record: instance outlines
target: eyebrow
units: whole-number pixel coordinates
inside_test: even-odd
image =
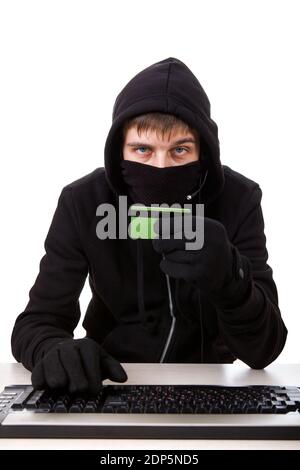
[[[183,138],[173,143],[172,145],[177,145],[187,143],[195,143],[196,145],[196,141],[194,139],[190,138]],[[132,143],[127,143],[126,145],[131,147],[140,146],[151,147],[153,146],[148,143],[138,142],[130,142]]]

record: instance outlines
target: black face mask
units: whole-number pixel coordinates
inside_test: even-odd
[[[152,204],[161,204],[165,203],[171,205],[175,203],[184,204],[191,203],[191,200],[186,197],[199,189],[202,170],[199,160],[187,164],[161,168],[146,164],[122,159],[121,164],[123,178],[128,188],[128,194],[134,203],[140,203],[148,206]]]

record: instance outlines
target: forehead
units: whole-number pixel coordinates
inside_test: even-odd
[[[189,131],[184,131],[179,129],[175,129],[171,131],[166,132],[164,136],[161,135],[161,133],[155,130],[140,131],[139,135],[136,127],[132,127],[127,130],[125,136],[125,143],[133,141],[136,142],[153,142],[151,143],[160,142],[171,143],[180,139],[184,138],[188,138],[192,139],[197,140],[197,136],[193,133]]]

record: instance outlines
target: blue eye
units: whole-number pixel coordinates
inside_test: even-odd
[[[135,150],[145,149],[149,149],[146,147],[139,147],[135,148]],[[142,153],[144,153],[143,151]]]
[[[187,152],[189,150],[183,147],[176,147],[176,149],[181,149]],[[179,152],[179,155],[182,155],[183,153],[184,152]]]

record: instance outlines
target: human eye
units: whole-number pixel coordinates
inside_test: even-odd
[[[187,152],[188,152],[189,149],[188,149],[184,147],[175,147],[175,151],[177,149],[182,149]],[[183,155],[185,153],[182,152],[180,152],[176,154],[180,155]]]
[[[141,147],[135,147],[134,150],[135,151],[138,153],[137,151],[143,149],[148,149],[149,151],[149,147],[139,146]],[[140,153],[143,155],[146,153],[144,152]]]

